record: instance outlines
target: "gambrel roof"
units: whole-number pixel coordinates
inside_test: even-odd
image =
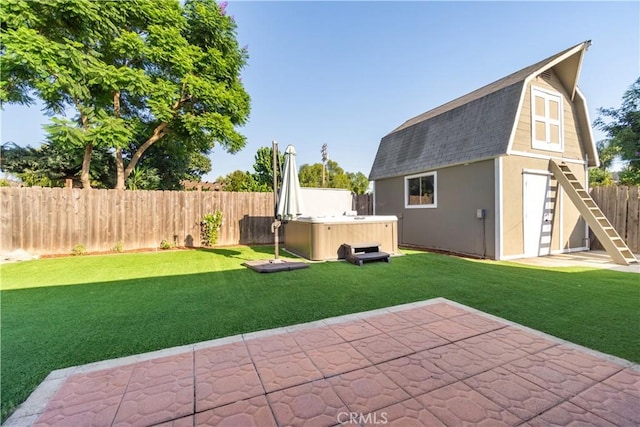
[[[448,166],[498,157],[507,154],[513,137],[527,82],[552,67],[575,102],[578,121],[590,161],[589,166],[597,166],[597,157],[585,101],[577,86],[582,57],[591,42],[586,41],[505,77],[470,93],[410,119],[382,138],[369,176],[371,180],[411,174]]]

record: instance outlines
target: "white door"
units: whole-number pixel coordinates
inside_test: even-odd
[[[524,197],[523,209],[524,245],[524,255],[532,257],[543,255],[548,255],[550,252],[552,225],[553,205],[550,193],[550,176],[545,174],[541,174],[523,173]]]

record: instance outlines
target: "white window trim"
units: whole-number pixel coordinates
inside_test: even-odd
[[[548,151],[560,152],[564,151],[563,101],[563,96],[559,93],[531,85],[531,126],[532,148]],[[547,116],[537,116],[535,113],[535,97],[536,95],[545,99],[545,111],[548,112],[548,104],[549,100],[557,100],[559,104],[559,118],[557,121],[551,119]],[[559,127],[559,144],[552,143],[536,139],[536,129],[535,122],[536,120],[544,122],[547,129],[547,135],[550,134],[549,129],[549,124],[557,124]]]
[[[404,177],[404,203],[406,209],[416,209],[433,208],[437,208],[437,196],[438,192],[437,183],[437,171],[432,171],[434,172],[423,173],[407,176]],[[419,178],[425,176],[433,176],[434,184],[434,195],[432,204],[414,205],[409,205],[408,182],[410,179]]]

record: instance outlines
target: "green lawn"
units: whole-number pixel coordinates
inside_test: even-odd
[[[309,269],[272,274],[259,274],[240,266],[245,260],[271,257],[273,247],[237,247],[220,249],[46,259],[1,266],[1,362],[2,420],[6,418],[52,370],[80,364],[232,335],[437,297],[444,297],[600,351],[640,363],[640,282],[635,274],[575,268],[542,269],[499,262],[481,262],[429,253],[405,251],[406,256],[393,258],[391,263],[372,263],[360,268],[344,262],[313,264]]]

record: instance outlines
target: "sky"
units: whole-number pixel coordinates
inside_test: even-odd
[[[238,130],[248,138],[245,148],[232,156],[217,145],[211,154],[212,170],[203,180],[212,181],[235,170],[252,171],[256,150],[277,140],[282,151],[290,144],[296,148],[298,166],[321,162],[321,145],[327,144],[329,157],[347,171],[369,174],[381,138],[408,119],[413,117],[586,40],[593,42],[584,58],[579,85],[587,100],[591,120],[596,119],[598,107],[619,107],[623,93],[640,75],[640,2],[376,2],[366,1],[344,2],[272,2],[230,1],[226,11],[236,19],[239,44],[248,46],[249,61],[242,73],[243,83],[252,100],[250,120]],[[36,107],[5,106],[1,118],[1,141],[36,146],[45,138],[42,127],[49,119]],[[602,132],[594,131],[596,141],[603,138]]]

